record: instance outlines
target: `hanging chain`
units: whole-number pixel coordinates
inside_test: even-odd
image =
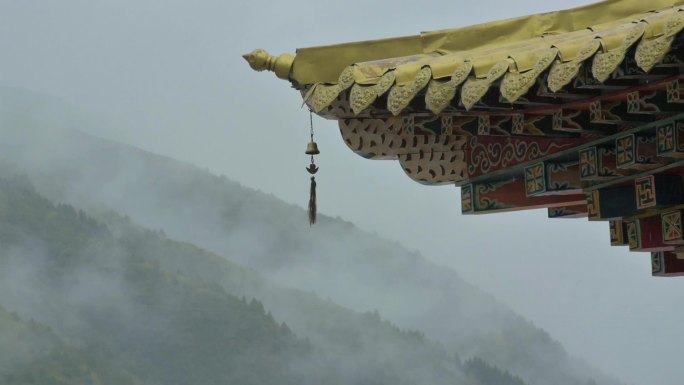
[[[312,112],[309,108],[310,116],[310,141],[313,142],[314,131],[313,126],[313,119],[312,115],[314,114]],[[314,161],[314,156],[312,153],[311,158],[311,162],[313,165]]]

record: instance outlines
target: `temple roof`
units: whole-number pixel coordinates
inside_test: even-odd
[[[244,56],[254,70],[271,70],[299,90],[308,106],[320,116],[337,120],[343,141],[354,152],[368,159],[397,160],[404,172],[416,182],[431,185],[459,185],[462,214],[482,214],[546,207],[550,218],[586,217],[593,221],[609,221],[611,245],[628,246],[631,251],[651,252],[653,276],[684,276],[684,75],[684,0],[609,0],[580,8],[398,38],[301,49],[294,55],[273,56],[261,49]]]
[[[514,103],[542,79],[550,92],[560,91],[586,68],[597,82],[604,83],[628,56],[645,74],[663,60],[676,36],[684,27],[684,0],[608,0],[583,7],[481,24],[462,28],[421,33],[413,36],[298,49],[296,55],[271,56],[261,49],[245,56],[254,70],[274,70],[278,76],[289,80],[304,93],[305,102],[318,113],[340,98],[346,99],[353,115],[362,113],[381,97],[386,97],[386,111],[397,116],[418,96],[424,97],[426,110],[438,114],[451,105],[470,111],[495,84],[503,102]]]

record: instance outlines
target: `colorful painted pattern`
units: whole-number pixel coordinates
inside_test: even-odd
[[[589,219],[600,219],[600,213],[599,192],[597,191],[592,191],[586,194],[588,215]]]
[[[525,169],[525,180],[526,192],[527,196],[532,196],[546,191],[545,174],[545,170],[544,163],[542,162],[533,165]]]
[[[663,274],[664,272],[664,253],[662,252],[652,252],[651,254],[651,258],[652,274]]]
[[[548,218],[578,218],[587,216],[587,210],[586,203],[582,205],[569,206],[553,207],[549,207],[547,214]]]
[[[610,233],[611,245],[616,246],[625,245],[624,229],[622,220],[611,220],[609,223],[610,229]]]
[[[636,92],[631,92],[627,94],[627,111],[630,113],[635,113],[639,112],[639,101],[640,97],[638,91],[634,91]]]
[[[601,121],[603,120],[603,112],[601,108],[601,102],[599,101],[595,101],[590,104],[590,119],[592,122]]]
[[[677,79],[667,84],[666,88],[667,100],[668,103],[674,103],[680,101],[680,93],[679,80]]]
[[[674,122],[669,122],[668,124],[657,127],[657,153],[658,155],[671,153],[675,151],[675,135]]]
[[[636,249],[640,247],[640,229],[638,221],[630,221],[626,223],[628,243],[630,250]]]
[[[473,212],[473,193],[471,184],[467,185],[461,186],[461,199],[462,213],[469,213]]]
[[[414,133],[415,124],[413,115],[404,115],[406,116],[402,116],[402,120],[401,131],[404,134],[411,135],[415,134]]]
[[[478,135],[489,135],[490,133],[490,117],[489,115],[485,115],[483,116],[479,116],[478,119]]]
[[[507,185],[516,185],[516,179],[514,178],[504,180],[481,183],[474,186],[473,191],[473,204],[475,205],[474,210],[481,211],[505,210],[514,207],[513,205],[506,201],[510,196],[508,193]]]
[[[590,178],[598,176],[598,170],[597,151],[596,147],[592,147],[581,150],[579,153],[580,163],[580,177],[583,179]]]
[[[556,140],[544,138],[491,137],[479,137],[473,136],[470,140],[470,148],[468,160],[468,172],[471,177],[485,174],[492,171],[514,166],[527,161],[535,160],[547,155],[561,151],[576,146],[587,140],[556,139]]]
[[[674,211],[666,212],[661,215],[663,237],[663,241],[668,242],[673,242],[682,241],[684,237],[683,236],[681,215],[681,211],[678,210]]]
[[[616,139],[616,163],[618,168],[622,168],[627,167],[634,164],[635,160],[635,138],[633,134],[631,134]]]
[[[637,208],[641,210],[647,208],[656,206],[656,196],[654,176],[653,175],[650,175],[635,179],[636,199]]]
[[[641,90],[643,91],[635,91],[627,94],[627,112],[636,114],[641,113],[657,113],[661,112],[659,106],[661,94],[655,90],[647,91]]]
[[[562,110],[557,110],[559,111],[554,111],[552,117],[552,126],[553,130],[561,130],[563,127],[563,114]]]
[[[522,114],[514,114],[512,118],[512,125],[511,132],[514,134],[522,134],[524,131],[525,126],[525,122],[524,115]]]

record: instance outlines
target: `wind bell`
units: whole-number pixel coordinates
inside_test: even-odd
[[[312,113],[310,110],[310,141],[307,145],[305,153],[306,154],[311,156],[311,163],[306,169],[311,176],[310,195],[308,210],[309,222],[312,226],[316,221],[316,186],[315,175],[319,168],[315,165],[314,156],[320,153],[318,149],[317,144],[313,139],[313,122]]]

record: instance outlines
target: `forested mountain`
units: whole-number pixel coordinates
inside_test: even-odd
[[[309,340],[309,348],[354,355],[360,345],[371,356],[357,355],[358,363],[372,363],[376,353],[366,345],[376,344],[372,338],[389,333],[392,348],[401,347],[405,338],[417,344],[407,355],[387,364],[399,370],[414,352],[456,377],[463,376],[464,368],[452,367],[455,353],[470,362],[471,374],[507,370],[513,375],[488,378],[508,378],[516,385],[517,376],[530,384],[583,385],[594,378],[600,385],[620,383],[565,353],[564,349],[547,334],[462,279],[454,271],[433,265],[417,253],[408,252],[397,244],[363,232],[344,220],[321,216],[316,227],[309,228],[304,210],[187,164],[66,129],[73,127],[88,130],[62,106],[20,91],[4,89],[0,94],[0,175],[24,174],[51,200],[68,203],[95,215],[114,239],[129,233],[127,242],[132,242],[142,232],[113,212],[119,212],[133,222],[158,230],[154,238],[143,237],[138,254],[165,274],[178,274],[238,296],[257,297],[276,318],[294,332],[292,346],[299,347],[303,338]],[[351,325],[365,322],[384,326],[372,333]],[[188,243],[163,246],[168,241],[161,233]],[[403,332],[381,320],[380,314],[401,328],[418,332]],[[434,367],[427,365],[420,370],[436,373]],[[203,255],[188,264],[188,255]],[[226,259],[242,264],[245,268],[229,263]],[[485,361],[470,361],[475,356]]]
[[[68,346],[49,329],[33,320],[23,320],[15,313],[8,312],[0,305],[0,383],[8,385],[73,385],[82,384],[103,385],[107,384],[116,385],[132,385],[141,384],[133,376],[119,369],[88,355],[84,351]]]
[[[0,303],[22,316],[50,326],[55,333],[31,321],[26,327],[17,316],[0,311],[1,330],[0,367],[13,369],[4,376],[10,379],[33,378],[46,380],[32,383],[61,383],[62,373],[70,375],[70,383],[90,383],[87,378],[97,378],[104,384],[121,377],[130,383],[159,384],[408,384],[476,384],[477,374],[463,375],[459,360],[436,344],[425,340],[420,333],[403,331],[382,320],[377,313],[359,314],[296,291],[272,287],[257,274],[193,246],[170,240],[158,232],[141,229],[120,218],[111,219],[112,225],[106,226],[68,205],[55,205],[38,195],[25,178],[1,178],[0,183]],[[305,317],[314,339],[299,339],[284,322],[278,323],[260,301],[230,294],[223,286],[239,291],[280,292],[282,300],[308,302]],[[25,364],[18,364],[9,351],[23,352]],[[121,369],[120,373],[98,368],[101,363]],[[201,278],[207,275],[202,265],[212,270],[213,280]]]

